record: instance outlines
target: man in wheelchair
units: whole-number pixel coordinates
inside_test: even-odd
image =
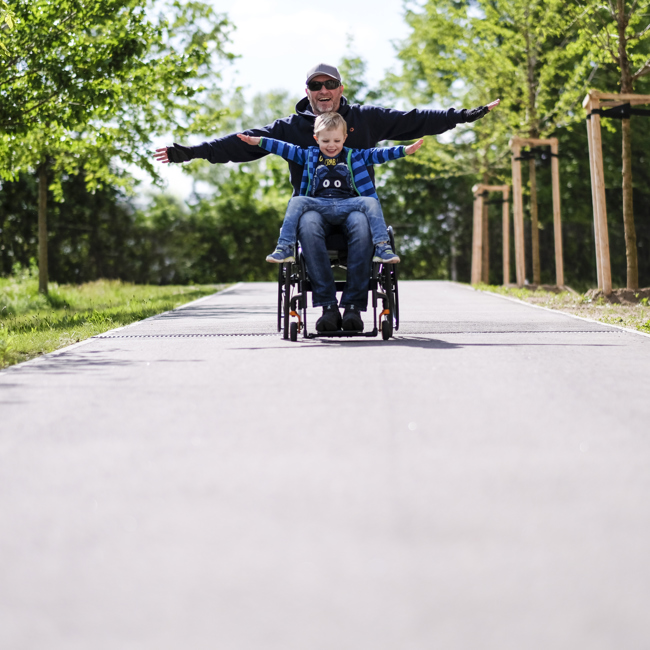
[[[354,213],[364,213],[370,227],[374,251],[373,261],[386,264],[399,263],[399,258],[391,248],[389,237],[379,200],[367,169],[368,165],[379,164],[415,153],[423,143],[422,139],[409,146],[355,150],[345,148],[344,143],[348,135],[346,122],[339,113],[331,112],[317,116],[314,126],[314,137],[319,146],[306,149],[272,139],[239,134],[239,138],[248,144],[260,146],[266,150],[303,166],[303,175],[299,196],[290,200],[276,250],[266,258],[268,262],[283,263],[295,261],[294,251],[301,217],[312,212],[326,224],[342,227],[348,235],[347,220]],[[359,313],[367,307],[367,288],[364,301],[349,301],[346,287],[341,301],[344,311],[342,319],[336,301],[336,295],[331,296],[331,284],[325,282],[322,295],[313,283],[313,305],[323,307],[323,314],[316,324],[317,331],[322,332],[339,330],[363,331],[363,322]],[[309,251],[314,252],[313,237],[309,237],[303,227],[304,239],[302,245],[310,277],[323,278],[323,270],[315,267]],[[348,285],[353,281],[348,277]]]
[[[354,149],[374,148],[382,140],[416,140],[424,136],[444,133],[462,123],[473,122],[483,117],[498,104],[499,100],[471,110],[450,108],[446,110],[420,109],[401,111],[370,105],[349,104],[343,94],[344,88],[338,68],[321,62],[307,72],[306,95],[296,106],[296,113],[264,127],[247,130],[245,134],[256,137],[270,138],[305,148],[313,144],[313,127],[315,119],[324,113],[337,112],[345,119],[348,129],[347,146]],[[336,302],[335,285],[324,238],[339,224],[347,238],[348,248],[347,285],[341,303],[349,307],[347,325],[356,328],[363,327],[359,313],[367,308],[368,272],[373,251],[372,238],[365,213],[352,212],[337,224],[328,222],[317,212],[311,211],[301,215],[298,236],[310,265],[309,273],[313,289],[314,305],[324,307],[319,327],[339,326],[340,316]],[[212,163],[245,162],[256,160],[269,154],[260,147],[245,143],[235,133],[193,146],[177,144],[156,149],[154,158],[163,163],[181,163],[197,159],[205,159]],[[300,164],[289,161],[290,174],[295,196],[299,196],[303,170]],[[374,183],[374,169],[370,165],[367,172]]]

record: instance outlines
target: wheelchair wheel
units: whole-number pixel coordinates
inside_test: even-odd
[[[395,330],[399,330],[399,305],[398,282],[398,277],[397,266],[395,266],[394,271],[394,306],[395,310],[394,314],[395,326],[394,324]]]
[[[394,309],[393,313],[394,317],[394,329],[399,331],[399,306],[398,283],[398,265],[391,265],[392,267],[391,271],[392,291],[394,295]],[[389,240],[393,251],[398,252],[395,243],[394,232],[392,226],[388,227]]]
[[[301,303],[299,306],[302,310],[303,315],[302,324],[305,336],[307,333],[307,307],[308,303],[307,298],[307,273],[305,260],[301,250],[299,249],[297,263],[298,261],[299,279],[298,289],[302,296]]]
[[[277,331],[280,332],[282,328],[283,308],[282,310],[283,301],[284,279],[283,269],[283,265],[279,265],[278,290],[278,296],[277,319]]]
[[[382,321],[381,326],[382,336],[383,340],[389,340],[393,333],[393,327],[391,319],[386,318]]]
[[[281,266],[284,270],[284,283],[283,306],[283,315],[284,319],[283,330],[283,337],[285,340],[289,338],[290,310],[291,288],[291,263],[285,263]]]
[[[290,323],[290,339],[292,342],[296,342],[298,337],[298,323],[294,321]]]

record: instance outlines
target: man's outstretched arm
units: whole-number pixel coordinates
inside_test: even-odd
[[[426,135],[435,135],[443,133],[453,128],[459,124],[473,122],[483,117],[500,103],[499,98],[490,104],[472,109],[425,110],[421,109],[413,109],[407,112],[377,107],[368,107],[364,110],[372,111],[373,134],[375,142],[387,139],[394,140],[409,140],[418,139]]]
[[[204,159],[212,163],[241,162],[249,162],[265,157],[269,153],[259,147],[250,145],[238,138],[238,134],[232,134],[201,143],[195,146],[187,146],[175,143],[171,146],[156,148],[154,155],[154,159],[162,163],[181,163],[196,159]],[[280,120],[264,127],[246,130],[246,134],[257,137],[283,137],[285,124]]]

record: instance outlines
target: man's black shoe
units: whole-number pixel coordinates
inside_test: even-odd
[[[347,306],[345,309],[342,321],[342,326],[343,330],[350,331],[362,332],[364,328],[364,324],[361,318],[359,309],[354,306]]]
[[[316,321],[316,330],[319,332],[327,332],[336,331],[341,328],[341,316],[337,305],[330,305],[323,307],[322,316]]]

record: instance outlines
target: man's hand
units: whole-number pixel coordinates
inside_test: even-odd
[[[461,118],[458,123],[469,123],[474,122],[483,117],[500,103],[500,98],[487,105],[468,110],[464,108],[461,112],[460,110]]]
[[[423,144],[424,141],[425,140],[421,139],[416,142],[410,145],[405,148],[405,155],[409,155],[413,154],[419,150]]]
[[[249,136],[242,133],[238,133],[237,136],[246,143],[250,145],[256,146],[260,144],[259,143],[261,139],[260,137]]]
[[[156,149],[154,156],[153,156],[156,161],[163,163],[170,163],[167,147],[166,147]]]

